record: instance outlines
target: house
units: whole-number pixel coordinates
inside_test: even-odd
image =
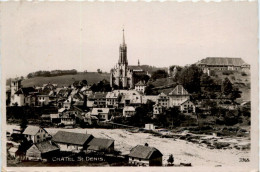
[[[110,153],[114,151],[114,140],[101,138],[94,138],[88,143],[88,147],[87,149],[88,151],[101,152],[99,151],[104,152],[108,152]]]
[[[106,107],[113,108],[118,107],[119,101],[120,96],[121,96],[119,92],[108,92],[106,96]]]
[[[163,113],[164,109],[161,105],[156,104],[154,105],[153,106],[153,115],[155,116]]]
[[[69,98],[63,102],[63,108],[68,109],[70,109],[72,105],[73,102],[71,98]]]
[[[95,116],[101,121],[105,121],[110,119],[111,115],[110,113],[110,109],[108,108],[93,108],[91,112],[91,116]]]
[[[51,123],[58,123],[56,124],[61,123],[61,119],[59,114],[57,113],[53,114],[50,114],[50,117]]]
[[[76,133],[63,131],[59,131],[53,136],[52,141],[56,143],[60,149],[60,151],[61,151],[80,152],[80,151],[84,150],[88,147],[87,144],[94,138],[92,135],[80,133]]]
[[[135,90],[143,94],[144,94],[146,87],[146,85],[142,80],[140,81],[136,84],[135,85]]]
[[[244,71],[246,72],[250,70],[250,65],[246,63],[245,62],[242,58],[238,58],[222,57],[208,57],[204,59],[203,59],[195,64],[200,67],[201,67],[204,73],[208,72],[206,71],[216,70],[220,71],[223,70],[240,71]]]
[[[188,100],[184,101],[184,102],[180,104],[179,109],[180,107],[180,112],[184,114],[190,114],[195,113],[195,108],[196,110],[194,103],[189,100]]]
[[[15,158],[17,156],[18,148],[16,147],[11,147],[8,151],[10,155],[10,156]]]
[[[45,142],[36,143],[31,146],[26,152],[26,158],[29,160],[36,160],[49,159],[58,154],[59,152],[59,148],[56,144],[49,141],[43,141]]]
[[[37,95],[37,99],[39,107],[40,106],[49,105],[50,101],[50,96],[48,95]]]
[[[91,112],[87,112],[89,113],[85,113],[84,120],[84,122],[90,125],[94,125],[98,123],[99,119],[95,116],[91,116]]]
[[[99,92],[95,92],[97,93],[91,94],[89,95],[88,98],[89,101],[94,101],[94,107],[99,107],[101,108],[106,107],[106,97],[107,93]]]
[[[190,94],[186,91],[182,85],[177,85],[169,94],[169,107],[180,106],[180,104],[189,99],[190,99]]]
[[[169,98],[166,94],[162,92],[162,93],[159,94],[157,100],[157,104],[160,106],[167,108],[169,107]]]
[[[135,115],[135,108],[132,106],[125,106],[123,109],[123,116],[126,117],[130,117]]]
[[[14,95],[11,95],[11,106],[17,105],[18,106],[23,106],[31,104],[32,103],[28,103],[28,102],[26,104],[26,99],[25,98],[30,95],[33,95],[37,93],[35,89],[32,87],[27,87],[25,88],[21,88],[17,90],[19,91],[16,91]],[[28,98],[27,100],[28,101]]]
[[[30,141],[30,140],[34,143],[36,143],[44,141],[48,139],[49,138],[49,134],[48,133],[45,129],[38,126],[26,126],[28,127],[24,130],[23,134],[28,141]]]
[[[149,147],[146,143],[146,145],[138,145],[131,149],[129,155],[128,154],[129,160],[129,164],[131,164],[143,166],[162,166],[162,160],[163,154],[157,149],[153,147]]]
[[[142,96],[139,94],[134,93],[132,94],[127,94],[123,95],[121,100],[120,103],[120,107],[131,106],[137,107],[138,106],[142,104]]]

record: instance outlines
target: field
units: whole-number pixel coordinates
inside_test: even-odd
[[[87,80],[89,84],[97,83],[105,78],[108,82],[110,78],[110,74],[108,73],[104,73],[100,74],[95,72],[89,72],[87,73],[79,73],[75,75],[68,75],[49,77],[37,77],[23,80],[22,83],[23,87],[37,86],[41,86],[48,83],[58,84],[58,86],[66,86],[71,85],[74,81]],[[10,83],[10,81],[5,84],[9,85]]]
[[[226,149],[227,150],[219,149],[210,149],[201,145],[177,139],[156,137],[150,134],[146,133],[131,133],[123,129],[71,129],[49,128],[45,128],[49,134],[53,135],[59,130],[64,130],[74,132],[91,134],[95,137],[107,138],[115,140],[115,149],[120,151],[124,154],[128,154],[131,148],[139,144],[143,146],[146,142],[150,146],[155,147],[161,151],[163,155],[163,162],[165,165],[170,154],[173,154],[174,158],[174,163],[179,164],[180,162],[185,163],[190,163],[194,166],[198,167],[203,166],[209,166],[213,167],[218,166],[226,167],[231,166],[240,166],[245,168],[251,164],[249,163],[240,163],[238,158],[248,158],[250,155],[250,151],[246,150]],[[248,138],[231,138],[227,138],[224,140],[229,140],[229,142],[238,142],[239,144],[251,142]],[[12,128],[16,128],[19,126],[8,125],[6,130],[10,132]]]

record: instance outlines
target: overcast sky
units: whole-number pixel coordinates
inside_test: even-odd
[[[138,58],[141,64],[163,67],[171,65],[182,65],[191,64],[206,57],[241,57],[248,63],[254,65],[258,56],[257,37],[257,2],[224,2],[218,3],[166,2],[162,3],[132,2],[103,3],[83,2],[10,2],[2,4],[1,21],[2,66],[7,77],[25,76],[30,72],[41,70],[72,69],[94,71],[98,69],[109,72],[119,59],[119,45],[122,41],[122,29],[124,25],[126,43],[128,47],[128,59],[129,65],[137,65]]]

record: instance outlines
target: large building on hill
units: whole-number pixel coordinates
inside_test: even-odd
[[[125,42],[124,29],[123,31],[123,41],[119,48],[119,58],[118,62],[114,68],[112,70],[111,68],[110,80],[110,84],[112,88],[119,88],[132,89],[134,88],[136,83],[139,82],[138,76],[142,75],[146,75],[146,72],[141,68],[139,60],[137,66],[130,66],[128,65],[127,54],[127,46]]]
[[[250,65],[245,62],[242,58],[238,58],[220,57],[208,57],[196,63],[199,67],[201,67],[204,73],[207,73],[208,71],[215,70],[223,70],[240,71],[245,71],[245,72],[249,71],[250,67]]]

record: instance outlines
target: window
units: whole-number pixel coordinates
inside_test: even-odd
[[[133,156],[132,159],[133,160],[134,160]]]
[[[141,158],[139,158],[139,161],[141,161]]]

